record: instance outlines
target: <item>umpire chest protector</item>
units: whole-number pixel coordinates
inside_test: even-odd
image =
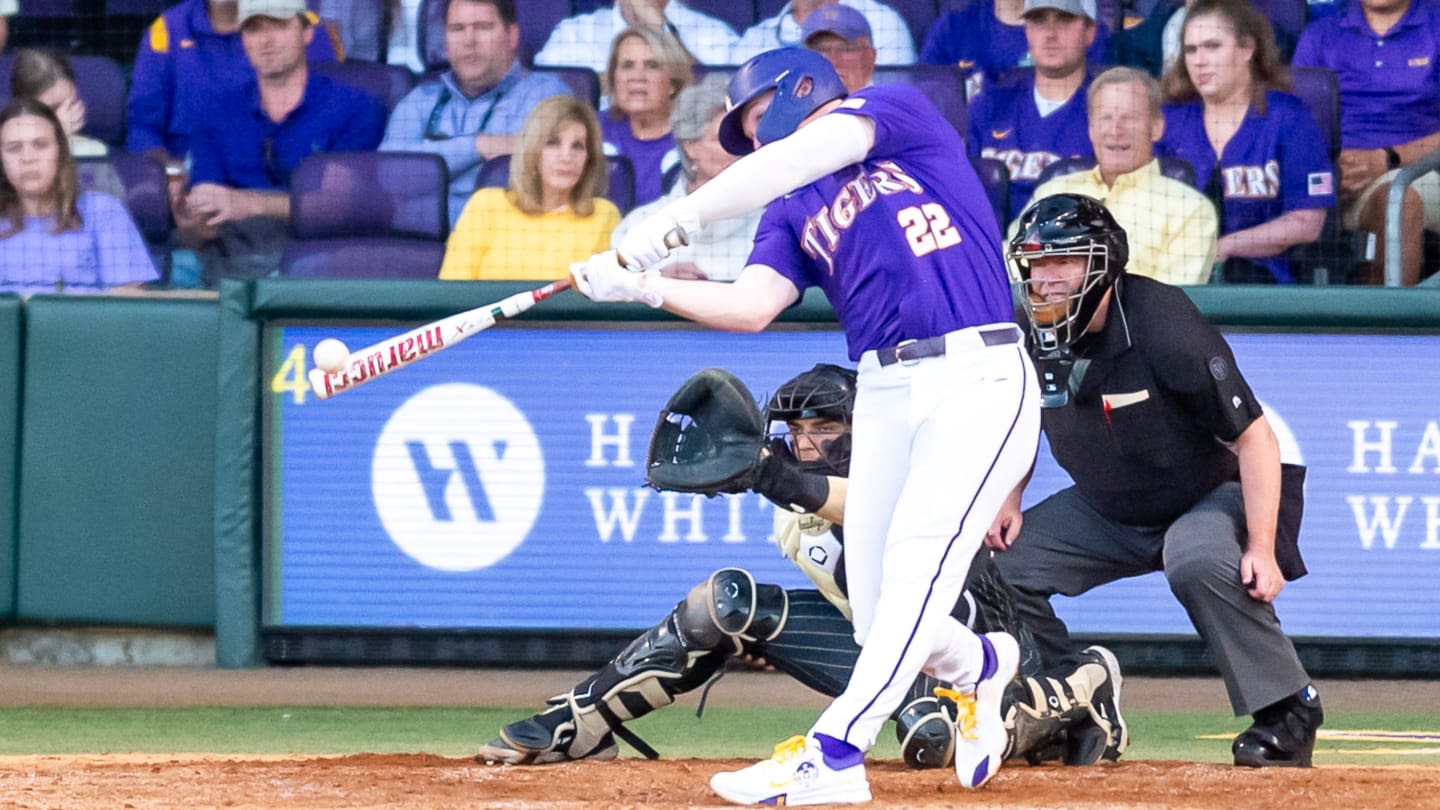
[[[1262,412],[1222,336],[1199,312],[1182,290],[1141,277],[1125,277],[1112,296],[1104,329],[1077,344],[1077,353],[1091,362],[1068,406],[1042,410],[1043,427],[1054,455],[1089,502],[1110,519],[1133,525],[1160,525],[1173,520],[1222,483],[1238,479],[1238,457],[1224,442],[1232,442]]]

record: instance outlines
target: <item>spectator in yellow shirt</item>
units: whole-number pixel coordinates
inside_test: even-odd
[[[1126,272],[1173,284],[1186,285],[1206,284],[1216,257],[1218,219],[1213,203],[1195,188],[1160,173],[1158,162],[1153,156],[1153,145],[1164,132],[1160,85],[1148,73],[1132,68],[1117,66],[1094,78],[1087,93],[1089,136],[1098,162],[1095,168],[1050,179],[1036,189],[1034,200],[1058,193],[1080,193],[1102,201],[1125,231],[1131,252]]]
[[[569,264],[606,250],[620,217],[617,207],[603,197],[608,168],[601,151],[600,127],[594,111],[584,102],[569,96],[553,96],[539,103],[526,120],[520,135],[519,152],[511,158],[508,189],[483,188],[471,196],[450,237],[439,277],[452,280],[553,280],[567,277]]]

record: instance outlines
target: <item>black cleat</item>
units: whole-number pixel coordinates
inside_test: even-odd
[[[1254,713],[1254,724],[1236,737],[1232,747],[1235,765],[1250,767],[1311,767],[1314,747],[1318,729],[1323,723],[1324,715],[1318,693],[1312,685],[1307,685],[1306,689]]]

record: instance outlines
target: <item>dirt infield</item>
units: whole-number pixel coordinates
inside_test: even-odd
[[[737,760],[623,760],[611,763],[576,763],[538,768],[488,767],[469,760],[420,755],[364,755],[335,758],[224,758],[196,755],[113,756],[0,758],[0,806],[30,809],[223,807],[237,810],[283,808],[520,808],[542,810],[646,808],[656,810],[726,806],[705,787],[711,773],[750,764]],[[890,760],[869,766],[876,808],[1245,808],[1440,808],[1440,772],[1435,769],[1331,767],[1306,771],[1251,771],[1210,764],[1150,761],[1128,762],[1086,769],[1006,767],[982,791],[964,791],[949,771],[913,772]]]
[[[509,808],[544,809],[695,808],[724,806],[706,787],[709,775],[750,761],[673,759],[651,762],[637,759],[533,768],[490,767],[467,759],[426,755],[359,755],[333,758],[191,754],[0,756],[0,808],[240,808]],[[1213,764],[1140,760],[1087,769],[1007,767],[983,791],[964,791],[948,771],[913,772],[892,761],[871,763],[873,807],[894,808],[1307,808],[1440,808],[1440,768],[1327,766],[1307,771],[1254,771]],[[342,704],[423,705],[531,705],[575,682],[582,672],[509,673],[493,671],[276,669],[230,672],[213,670],[63,669],[0,667],[0,705],[101,706]],[[1126,679],[1127,706],[1212,710],[1225,704],[1218,679]],[[1322,683],[1328,706],[1382,710],[1390,706],[1435,705],[1440,686],[1430,683]],[[711,699],[738,705],[824,705],[824,700],[782,677],[760,673],[733,673]]]

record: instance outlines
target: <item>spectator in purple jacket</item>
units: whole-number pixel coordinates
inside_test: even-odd
[[[1035,66],[1034,55],[1027,40],[1025,0],[975,0],[961,9],[943,14],[931,25],[920,53],[919,62],[957,67],[965,78],[967,98],[972,99],[1007,71]],[[1110,36],[1107,25],[1097,21],[1094,27],[1094,38],[1087,44],[1086,59],[1091,65],[1105,65]]]
[[[636,205],[644,204],[659,198],[663,192],[662,179],[665,172],[679,162],[670,120],[676,97],[692,80],[692,61],[676,39],[662,29],[646,26],[628,28],[614,39],[604,77],[610,105],[601,116],[605,155],[624,155],[634,164],[636,184]]]
[[[1325,67],[1335,72],[1339,88],[1342,150],[1339,157],[1340,193],[1346,227],[1360,227],[1377,235],[1380,251],[1367,280],[1379,281],[1384,258],[1384,227],[1389,181],[1400,167],[1417,161],[1440,147],[1440,7],[1421,0],[1352,0],[1347,11],[1309,24],[1302,35],[1293,60],[1295,66]],[[1440,179],[1431,171],[1409,188],[1402,214],[1402,284],[1417,284],[1421,276],[1423,229],[1440,230]]]

